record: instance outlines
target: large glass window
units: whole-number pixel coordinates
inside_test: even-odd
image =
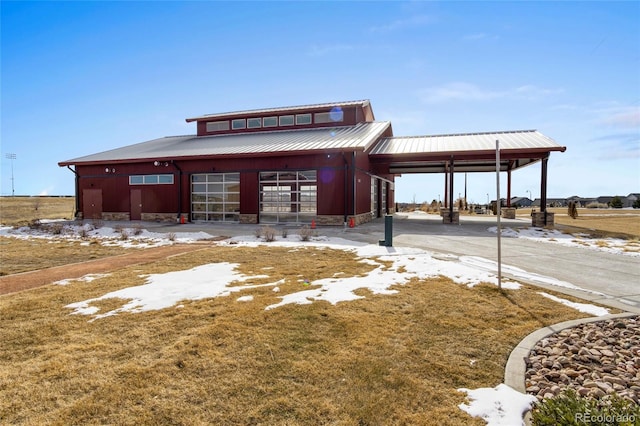
[[[314,169],[309,171],[260,172],[260,223],[283,223],[290,222],[294,223],[309,222],[317,215],[317,173]]]
[[[191,176],[191,212],[192,220],[197,221],[214,221],[235,222],[239,222],[240,198],[240,180],[239,173],[217,173],[213,174],[195,174]]]

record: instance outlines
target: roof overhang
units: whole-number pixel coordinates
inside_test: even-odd
[[[371,162],[388,164],[390,173],[398,174],[409,173],[444,173],[451,170],[452,163],[454,172],[487,172],[496,170],[496,141],[500,141],[500,171],[515,170],[540,161],[554,151],[564,152],[566,147],[558,145],[555,141],[534,130],[518,131],[410,137],[392,137],[383,139],[370,153]]]

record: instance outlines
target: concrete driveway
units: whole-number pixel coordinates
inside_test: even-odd
[[[503,276],[584,299],[631,312],[640,313],[640,257],[616,254],[580,247],[569,247],[558,244],[538,242],[521,238],[510,238],[502,237],[502,250]],[[430,251],[459,256],[475,256],[497,261],[497,235],[487,230],[497,224],[497,218],[491,215],[462,217],[460,225],[444,225],[438,215],[408,215],[400,213],[393,216],[393,245],[420,248]],[[380,218],[354,228],[334,227],[318,227],[319,234],[375,244],[384,237],[384,219]],[[214,235],[253,235],[258,225],[245,225],[188,224],[184,225],[159,225],[155,230],[162,232],[179,232],[204,231]],[[504,272],[507,265],[519,268],[527,272],[540,275],[541,279],[525,278]],[[502,227],[529,227],[532,222],[528,219],[502,220]],[[583,290],[570,289],[545,283],[544,277],[550,277],[573,285]]]

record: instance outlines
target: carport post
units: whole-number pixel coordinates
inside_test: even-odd
[[[454,183],[454,158],[452,154],[450,163],[449,186],[449,217],[452,224],[453,222],[453,205]]]
[[[542,159],[541,170],[541,201],[540,208],[543,215],[543,222],[546,227],[547,224],[547,216],[546,212],[547,196],[547,174],[548,158],[548,154]]]

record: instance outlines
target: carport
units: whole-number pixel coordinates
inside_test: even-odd
[[[541,197],[541,211],[534,214],[532,220],[534,226],[553,225],[553,213],[547,212],[547,170],[550,153],[555,151],[564,152],[566,147],[559,145],[552,139],[535,130],[515,131],[438,135],[384,138],[370,151],[369,156],[376,169],[394,174],[413,173],[443,173],[445,177],[444,207],[448,208],[448,223],[454,223],[454,173],[496,172],[496,141],[499,141],[500,151],[499,171],[507,173],[507,207],[510,207],[512,171],[541,161],[540,191]],[[442,216],[446,224],[447,217]]]

